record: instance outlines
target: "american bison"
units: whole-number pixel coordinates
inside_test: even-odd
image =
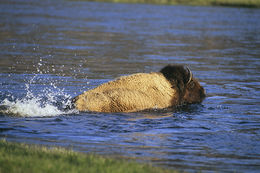
[[[121,77],[113,81],[107,82],[76,97],[72,101],[73,107],[80,111],[107,112],[134,112],[152,109],[162,109],[181,105],[185,104],[198,103],[202,102],[205,97],[205,93],[204,89],[200,84],[197,79],[195,79],[189,69],[179,65],[168,65],[158,72],[144,73],[139,73]]]

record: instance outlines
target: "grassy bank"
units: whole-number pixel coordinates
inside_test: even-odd
[[[90,1],[109,2],[131,3],[147,3],[158,4],[177,5],[192,5],[211,6],[224,6],[243,7],[256,8],[260,8],[260,0],[87,0]]]
[[[141,164],[131,161],[113,159],[99,156],[91,154],[86,154],[74,152],[73,151],[59,148],[54,148],[50,149],[34,145],[29,145],[16,143],[12,143],[0,140],[0,173],[18,173],[22,172],[29,173],[37,173],[41,172],[56,173],[62,172],[61,173],[67,172],[72,173],[76,172],[99,173],[138,173],[136,172],[145,173],[151,173],[174,172],[176,171],[161,169],[163,168],[154,167],[145,164]]]

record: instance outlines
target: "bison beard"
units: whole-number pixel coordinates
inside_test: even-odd
[[[78,109],[80,111],[107,112],[134,112],[151,109],[161,109],[191,103],[200,103],[205,97],[205,92],[203,88],[195,78],[194,79],[191,72],[189,69],[182,66],[174,65],[168,65],[159,72],[145,73],[139,73],[127,76],[124,76],[112,81],[105,83],[74,98],[72,102],[74,108]]]

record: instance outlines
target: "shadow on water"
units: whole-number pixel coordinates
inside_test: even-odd
[[[260,69],[260,34],[259,9],[250,9],[211,7],[164,6],[137,4],[118,4],[66,1],[28,1],[24,2],[2,0],[0,4],[0,109],[0,137],[11,141],[68,147],[81,152],[94,152],[99,154],[130,158],[184,171],[249,172],[258,172],[260,163],[260,150],[259,145],[260,137]],[[122,75],[143,72],[158,71],[164,66],[170,64],[181,64],[189,66],[195,76],[205,88],[207,96],[202,104],[188,105],[173,109],[157,110],[133,113],[114,113],[68,112],[63,109],[68,104],[70,99],[83,92]]]

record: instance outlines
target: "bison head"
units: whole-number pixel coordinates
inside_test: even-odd
[[[160,71],[172,85],[172,89],[173,88],[178,91],[179,99],[179,104],[185,104],[198,103],[202,102],[206,95],[205,96],[205,91],[203,87],[200,84],[197,79],[194,78],[192,73],[189,68],[178,65],[169,65],[165,67]]]

